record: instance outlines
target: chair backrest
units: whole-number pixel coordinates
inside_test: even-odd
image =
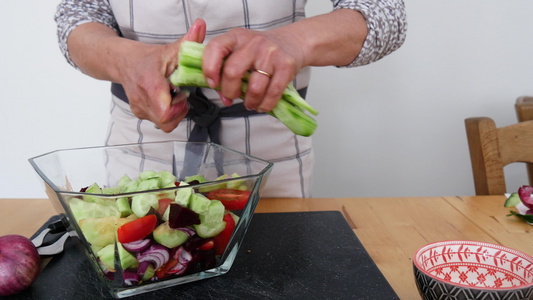
[[[533,120],[533,96],[523,96],[516,99],[515,108],[517,116],[519,122],[530,121],[528,120]],[[526,163],[529,180],[529,184],[533,186],[533,164]]]
[[[533,163],[533,121],[527,121],[503,127],[497,128],[494,121],[487,117],[466,118],[465,122],[475,187],[476,195],[502,195],[507,192],[505,183],[504,168],[508,164],[516,162],[524,162]]]
[[[523,96],[516,99],[515,108],[518,120],[520,122],[526,121],[533,120],[533,97],[529,96]]]

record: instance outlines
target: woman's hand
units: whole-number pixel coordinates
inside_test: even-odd
[[[163,45],[156,45],[142,44],[132,49],[132,54],[123,59],[124,67],[121,73],[121,82],[127,94],[132,112],[141,119],[151,120],[157,127],[166,132],[170,132],[177,127],[188,111],[187,94],[179,92],[173,95],[170,91],[175,88],[166,80],[176,68],[179,48],[182,41],[187,40],[202,43],[205,37],[205,21],[197,20],[191,27],[187,35],[172,43]]]
[[[138,118],[152,121],[157,127],[166,132],[174,130],[187,113],[188,109],[185,93],[171,94],[172,87],[167,78],[176,68],[180,43],[185,40],[203,42],[206,32],[206,25],[204,21],[199,19],[191,27],[186,35],[173,43],[162,45],[147,44],[122,38],[117,35],[114,31],[101,24],[95,23],[82,24],[72,31],[68,41],[69,52],[73,61],[83,72],[95,78],[112,81],[123,85],[132,111]]]
[[[231,99],[241,98],[241,82],[246,72],[250,72],[247,91],[244,97],[244,104],[247,109],[265,112],[272,110],[280,99],[285,88],[291,82],[302,67],[302,54],[296,40],[287,40],[288,35],[279,34],[275,31],[258,31],[236,28],[225,34],[213,38],[206,46],[204,53],[202,67],[208,83],[212,89],[220,85],[220,94],[224,104],[231,105]]]
[[[365,19],[359,12],[349,9],[339,9],[332,12],[301,20],[291,24],[268,31],[259,31],[237,28],[214,38],[206,45],[203,58],[203,70],[208,83],[212,88],[220,86],[220,92],[223,102],[227,105],[231,104],[231,100],[241,96],[241,81],[247,71],[251,72],[247,91],[244,97],[244,104],[247,109],[267,112],[273,109],[281,97],[283,91],[301,69],[307,66],[341,66],[349,64],[358,56],[368,33]]]

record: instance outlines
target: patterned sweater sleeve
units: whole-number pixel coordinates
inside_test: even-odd
[[[406,35],[407,25],[404,5],[403,0],[332,0],[335,9],[347,8],[356,10],[362,13],[366,20],[369,32],[362,49],[360,53],[355,60],[345,67],[352,67],[365,65],[378,60],[398,49],[404,42]],[[120,34],[118,26],[109,3],[107,0],[62,0],[58,7],[54,18],[57,24],[57,31],[59,46],[61,51],[67,60],[72,66],[77,67],[70,58],[67,43],[67,39],[71,31],[76,27],[84,23],[91,22],[97,22],[105,25],[111,28],[115,31]]]
[[[335,9],[347,8],[356,10],[362,13],[366,20],[368,28],[368,34],[360,53],[354,61],[345,67],[352,67],[365,65],[377,61],[396,50],[404,43],[406,37],[407,25],[405,9],[403,0],[332,0]]]
[[[57,34],[59,46],[61,51],[69,63],[76,68],[78,68],[71,59],[68,51],[67,40],[70,33],[74,28],[82,24],[90,22],[95,22],[103,24],[120,34],[119,29],[111,8],[107,0],[62,0],[58,6],[54,18],[57,25]]]

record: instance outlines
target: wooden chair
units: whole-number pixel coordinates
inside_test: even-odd
[[[517,99],[515,105],[516,114],[519,122],[530,121],[528,120],[533,120],[533,96],[523,96],[518,98]],[[527,162],[526,166],[530,185],[533,185],[533,164]]]
[[[486,117],[478,117],[474,118],[469,118],[465,120],[466,131],[467,135],[475,186],[476,195],[502,195],[507,193],[504,174],[504,166],[516,162],[522,162],[533,163],[533,120],[521,122],[503,127],[497,128],[493,120]]]
[[[515,108],[518,120],[520,122],[526,121],[533,120],[533,96],[523,96],[516,99]]]

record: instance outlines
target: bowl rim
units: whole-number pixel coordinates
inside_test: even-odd
[[[180,143],[202,144],[211,146],[222,149],[226,151],[235,153],[247,158],[264,163],[266,164],[261,171],[255,174],[241,176],[237,178],[232,178],[224,179],[225,181],[240,180],[259,176],[259,177],[263,176],[275,165],[271,162],[219,144],[211,142],[200,142],[184,140],[165,140],[161,141],[157,141],[136,143],[129,143],[109,145],[89,146],[69,148],[63,148],[54,150],[32,157],[28,159],[29,162],[40,177],[47,182],[54,191],[59,193],[77,195],[89,195],[105,197],[130,196],[145,193],[148,191],[142,191],[123,193],[110,195],[94,193],[88,193],[77,191],[69,191],[61,189],[54,184],[41,170],[35,161],[42,157],[50,155],[55,153],[71,151],[97,149],[129,147],[143,145],[159,144]],[[173,187],[150,190],[148,192],[160,192],[178,190],[186,186],[178,187]],[[214,179],[203,183],[196,184],[195,187],[200,187],[210,185],[216,182]]]
[[[431,247],[438,245],[451,244],[455,245],[466,244],[484,246],[494,247],[514,254],[526,259],[533,264],[533,256],[518,250],[505,246],[488,242],[477,241],[471,240],[444,240],[430,243],[423,246],[416,250],[413,256],[412,262],[416,269],[423,274],[433,279],[456,287],[480,290],[500,291],[513,290],[519,289],[528,288],[533,286],[533,280],[528,284],[517,286],[512,287],[492,288],[469,286],[443,280],[429,273],[423,268],[419,265],[417,257],[421,254],[420,253]]]

